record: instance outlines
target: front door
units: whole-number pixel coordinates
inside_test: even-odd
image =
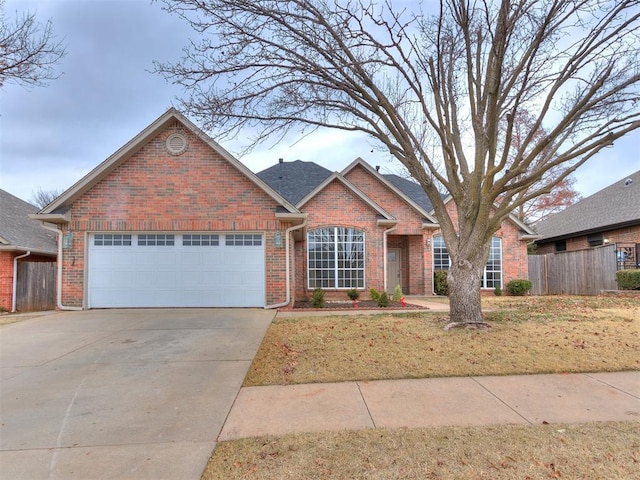
[[[393,293],[393,291],[397,285],[402,285],[401,270],[401,263],[400,254],[401,250],[396,248],[390,248],[387,252],[387,287],[388,293]]]

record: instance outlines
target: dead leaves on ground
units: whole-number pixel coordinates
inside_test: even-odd
[[[420,316],[371,315],[354,317],[313,317],[273,322],[246,379],[245,385],[286,384],[398,378],[422,378],[426,377],[625,370],[640,368],[640,340],[637,334],[640,322],[609,315],[590,314],[588,318],[558,319],[556,313],[550,310],[544,315],[551,315],[551,319],[541,319],[510,321],[503,318],[491,318],[492,329],[471,331],[463,330],[443,331],[441,315],[424,313]],[[488,312],[488,318],[496,312]]]

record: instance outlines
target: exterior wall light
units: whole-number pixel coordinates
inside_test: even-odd
[[[62,248],[65,249],[71,249],[73,245],[73,235],[72,231],[68,231],[63,237],[62,244]]]

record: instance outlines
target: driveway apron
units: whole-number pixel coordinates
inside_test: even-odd
[[[275,313],[258,309],[141,309],[137,310],[98,310],[58,313],[0,327],[0,478],[27,479],[199,479],[252,360]]]

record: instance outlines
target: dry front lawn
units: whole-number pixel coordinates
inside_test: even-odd
[[[228,479],[274,480],[279,479],[356,479],[379,480],[404,479],[426,480],[433,479],[496,479],[513,480],[536,479],[640,479],[640,435],[638,423],[602,423],[585,425],[498,426],[480,427],[443,427],[430,429],[368,430],[353,432],[297,434],[280,437],[264,437],[219,443],[203,475],[203,480]]]
[[[268,331],[245,381],[245,385],[284,384],[398,378],[564,372],[635,370],[640,368],[640,299],[631,297],[491,297],[483,300],[492,328],[480,331],[442,330],[448,319],[442,314],[409,312],[403,315],[371,314],[354,317],[341,316],[276,319]],[[425,429],[369,430],[319,433],[245,439],[218,444],[203,475],[203,480],[350,479],[384,480],[397,479],[427,480],[432,479],[625,479],[640,478],[640,424],[636,422],[617,422],[580,425],[496,425],[481,427],[445,427]]]
[[[461,330],[443,331],[448,320],[442,313],[370,314],[351,317],[341,316],[276,319],[269,329],[245,380],[245,386],[362,380],[456,376],[640,370],[640,302],[638,298],[612,297],[502,297],[485,299],[486,318],[493,328],[474,331]]]

